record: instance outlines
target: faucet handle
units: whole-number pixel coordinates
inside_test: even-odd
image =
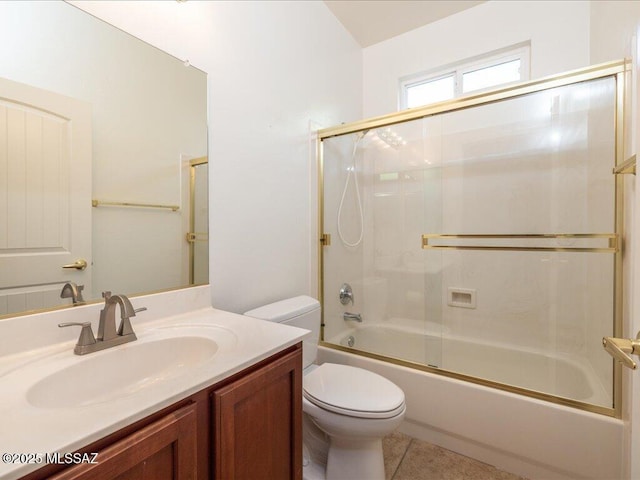
[[[147,310],[147,307],[140,307],[142,308],[133,309],[130,316],[122,316],[120,324],[118,330],[117,334],[121,336],[128,335],[135,335],[131,324],[130,317],[131,316],[135,316],[136,313]]]
[[[81,326],[82,328],[76,347],[82,347],[96,343],[96,340],[94,336],[90,322],[67,322],[58,324],[58,327],[62,328],[72,326]]]
[[[349,303],[354,303],[354,299],[353,292],[351,286],[347,283],[343,283],[340,289],[339,294],[339,298],[342,305],[346,305]]]
[[[85,304],[84,298],[83,297],[82,292],[84,289],[84,285],[77,285],[77,296],[75,299],[76,304]]]

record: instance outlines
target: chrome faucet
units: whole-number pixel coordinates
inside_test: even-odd
[[[84,285],[78,285],[73,282],[68,282],[64,284],[64,285],[60,294],[60,298],[72,298],[73,305],[82,305],[86,303],[82,296],[82,290],[84,289]]]
[[[74,353],[78,355],[83,355],[126,343],[137,340],[137,338],[132,328],[130,317],[135,316],[137,312],[146,310],[146,306],[135,310],[128,298],[124,295],[111,295],[111,292],[107,291],[102,294],[106,304],[100,313],[98,332],[97,338],[94,336],[90,321],[81,323],[75,322],[62,323],[57,326],[61,327],[76,326],[81,326],[82,330],[78,341],[74,349]],[[119,326],[116,330],[115,319],[115,311],[118,304],[120,307],[121,321]]]
[[[129,318],[136,314],[134,309],[128,298],[124,295],[111,295],[111,291],[107,291],[102,294],[105,301],[105,306],[101,311],[97,339],[100,341],[109,341],[119,336],[126,335],[133,335],[132,339],[127,341],[132,341],[136,339]],[[121,321],[119,328],[116,331],[115,316],[116,305],[120,305]]]
[[[343,320],[347,321],[348,320],[354,320],[357,322],[363,323],[362,322],[361,314],[357,314],[346,312],[344,312],[343,315]]]

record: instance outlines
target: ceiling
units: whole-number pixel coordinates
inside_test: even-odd
[[[325,0],[326,5],[363,48],[385,40],[483,3],[483,1],[449,0]]]

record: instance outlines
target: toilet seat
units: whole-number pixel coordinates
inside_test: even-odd
[[[383,377],[367,370],[345,365],[326,363],[316,368],[304,376],[303,385],[303,394],[306,399],[319,407],[332,412],[358,418],[391,418],[402,413],[405,409],[404,394],[402,390],[390,381]]]

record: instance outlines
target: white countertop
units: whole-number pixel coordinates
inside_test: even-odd
[[[83,356],[76,356],[73,352],[74,340],[0,357],[0,454],[32,454],[71,453],[132,423],[220,381],[280,351],[301,341],[308,331],[206,307],[146,322],[134,327],[139,341]],[[210,326],[214,336],[220,332],[226,338],[210,361],[200,366],[184,370],[180,373],[122,397],[92,404],[72,407],[61,406],[44,408],[35,406],[27,400],[26,392],[30,386],[51,374],[53,369],[70,365],[89,357],[116,353],[114,349],[121,349],[171,331],[172,325],[203,330]],[[0,480],[16,479],[43,466],[36,463],[0,463]],[[100,382],[99,374],[94,381]]]

